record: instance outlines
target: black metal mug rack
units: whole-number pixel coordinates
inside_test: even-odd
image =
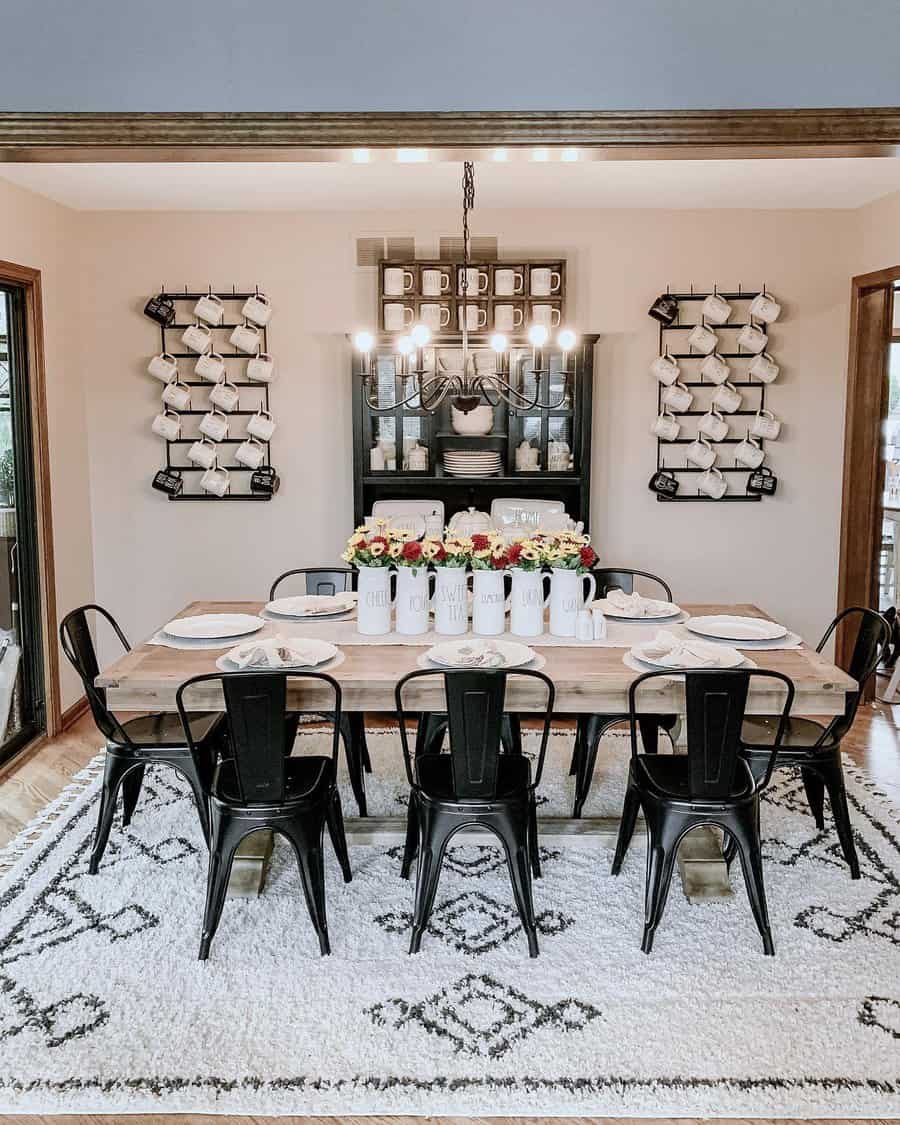
[[[258,286],[252,291],[238,292],[233,285],[230,291],[209,289],[197,292],[168,290],[163,286],[159,294],[170,298],[176,307],[176,319],[169,325],[159,324],[161,350],[179,361],[190,360],[192,369],[200,353],[173,350],[167,346],[167,333],[177,333],[178,346],[182,347],[181,334],[189,325],[198,322],[193,315],[180,315],[186,304],[194,305],[200,298],[214,293],[227,305],[222,324],[210,327],[213,332],[224,331],[231,332],[237,325],[248,323],[239,313],[236,317],[228,317],[228,305],[243,304],[247,299],[260,293]],[[203,435],[198,432],[197,436],[165,441],[166,449],[165,470],[178,472],[185,484],[180,493],[167,495],[169,501],[271,501],[274,492],[254,492],[226,493],[222,497],[199,490],[188,490],[188,479],[197,479],[207,470],[177,456],[176,450],[191,445]],[[241,389],[250,388],[259,395],[254,409],[236,409],[226,413],[229,419],[253,416],[260,407],[270,413],[269,382],[228,378],[229,383]],[[245,474],[248,481],[255,471],[271,468],[271,442],[260,442],[266,449],[265,461],[255,470],[239,463],[219,465],[230,473]],[[180,382],[191,388],[192,396],[196,389],[211,391],[215,384],[199,378],[191,370],[191,377],[184,377],[180,369],[177,376]],[[226,361],[226,374],[230,364],[240,360],[246,363],[252,356],[244,352],[217,350],[214,343],[213,350]],[[208,402],[206,409],[195,409],[192,397],[190,410],[174,411],[181,417],[203,416],[216,406]],[[250,435],[233,436],[229,436],[214,444],[233,450]],[[261,333],[261,352],[268,353],[267,326],[254,325]]]
[[[703,302],[714,293],[730,303],[747,305],[766,289],[746,291],[739,285],[736,291],[721,290],[716,287],[711,291],[695,292],[692,285],[687,293],[671,293],[679,303],[679,312],[675,322],[669,325],[660,322],[658,328],[659,356],[667,355],[677,360],[702,364],[708,355],[692,350],[673,350],[679,334],[690,332],[699,322],[715,332],[738,331],[746,325],[756,323],[747,310],[745,319],[730,320],[722,325],[708,323],[705,317],[687,324],[680,324],[680,308],[683,303]],[[699,433],[692,437],[680,436],[670,441],[657,436],[657,469],[673,474],[684,485],[681,475],[703,473],[707,470],[688,464],[685,458],[676,458],[673,451],[678,447],[692,444],[697,437],[703,437],[713,448],[740,444],[749,433],[749,425],[744,437],[728,436],[716,442]],[[717,499],[700,492],[671,495],[656,494],[657,501],[662,503],[695,502],[725,503],[730,502],[760,502],[763,498],[762,494],[746,492],[746,482],[754,470],[733,463],[729,466],[715,465],[724,475],[743,477],[744,492],[729,492]],[[766,383],[748,374],[744,379],[728,379],[731,387],[753,391],[756,408],[723,413],[725,418],[755,417],[758,412],[766,409]],[[676,418],[701,417],[714,407],[695,409],[676,411],[664,406],[662,397],[665,387],[657,382],[657,418],[665,408]],[[683,387],[715,390],[717,385],[698,372],[695,377],[678,381]],[[723,359],[753,360],[756,353],[743,351],[735,344],[736,351],[716,350]],[[764,452],[766,439],[755,438]],[[675,460],[683,462],[679,464],[667,463]],[[768,325],[762,326],[768,332]]]

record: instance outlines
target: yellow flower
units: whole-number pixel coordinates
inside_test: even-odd
[[[341,557],[344,561],[349,563],[354,561],[356,557],[356,551],[348,547],[342,554]]]
[[[474,557],[480,559],[485,559],[491,556],[491,548],[489,547],[482,550],[476,551],[474,553]]]
[[[528,561],[537,561],[540,556],[539,552],[533,545],[527,544],[523,544],[522,549],[519,557]]]
[[[389,557],[394,560],[399,559],[402,553],[403,545],[402,541],[397,541],[390,544],[388,551]]]
[[[441,544],[439,540],[428,539],[423,542],[422,549],[423,557],[428,560],[434,559],[440,550]]]
[[[349,539],[348,544],[349,547],[355,547],[360,545],[365,542],[365,535],[361,532],[357,532]]]
[[[370,549],[370,554],[374,557],[378,557],[382,555],[386,549],[384,544],[379,542],[371,544]]]
[[[491,551],[492,557],[497,558],[502,557],[505,553],[505,548],[502,541],[493,546]]]

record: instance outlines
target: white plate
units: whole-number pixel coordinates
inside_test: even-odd
[[[305,638],[301,641],[303,648],[312,653],[312,659],[301,663],[284,665],[285,668],[310,669],[318,667],[334,659],[340,651],[337,647],[329,642],[314,638]],[[237,670],[239,666],[231,657],[230,652],[222,656],[217,663],[221,670]],[[252,647],[254,642],[248,642],[235,648],[231,652],[240,651]],[[255,670],[264,671],[269,670],[265,666],[257,668],[250,667],[244,670]]]
[[[162,631],[170,636],[186,639],[213,639],[245,636],[259,631],[266,623],[263,619],[255,615],[241,614],[206,614],[172,620],[164,626]]]
[[[264,608],[268,612],[282,617],[293,618],[326,618],[346,615],[353,610],[357,596],[347,593],[333,596],[319,595],[303,595],[279,598],[267,603]]]
[[[535,659],[535,651],[526,645],[508,641],[496,641],[485,638],[469,638],[461,641],[448,642],[435,646],[425,654],[430,661],[441,666],[455,668],[473,667],[482,669],[495,666],[487,664],[472,665],[459,663],[460,657],[467,650],[475,650],[490,649],[498,653],[503,659],[503,663],[495,667],[509,669],[526,665]]]
[[[590,609],[597,607],[608,617],[623,620],[639,622],[648,622],[671,619],[682,612],[679,606],[674,603],[660,603],[666,607],[664,611],[657,614],[640,617],[633,617],[610,605],[605,597],[591,602],[585,608]]]
[[[690,631],[696,634],[720,640],[751,641],[777,640],[786,636],[788,629],[779,623],[759,618],[728,615],[709,615],[690,618],[685,624]]]
[[[694,668],[709,668],[709,665],[686,665],[676,666],[662,663],[656,658],[651,657],[646,654],[646,650],[654,647],[652,642],[645,642],[632,647],[631,654],[635,659],[650,667],[664,669],[671,671],[690,670]],[[735,649],[725,645],[717,646],[717,655],[720,663],[717,667],[721,669],[735,668],[740,666],[745,662],[745,657]]]

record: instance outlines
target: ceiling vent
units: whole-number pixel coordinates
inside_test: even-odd
[[[495,261],[498,257],[498,240],[496,236],[472,236],[470,242],[470,253],[472,260],[481,261]],[[439,259],[446,261],[462,261],[464,247],[462,238],[458,236],[440,238]]]

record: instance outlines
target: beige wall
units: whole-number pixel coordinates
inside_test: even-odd
[[[82,375],[78,354],[79,329],[75,296],[79,285],[77,217],[73,212],[0,180],[0,258],[41,270],[42,276],[49,440],[58,612],[93,599],[94,584],[90,500]],[[81,685],[67,663],[62,661],[62,707],[70,705],[81,695]]]
[[[879,270],[900,265],[900,193],[896,193],[858,210],[855,214],[856,222],[856,245],[854,249],[854,274]]]

